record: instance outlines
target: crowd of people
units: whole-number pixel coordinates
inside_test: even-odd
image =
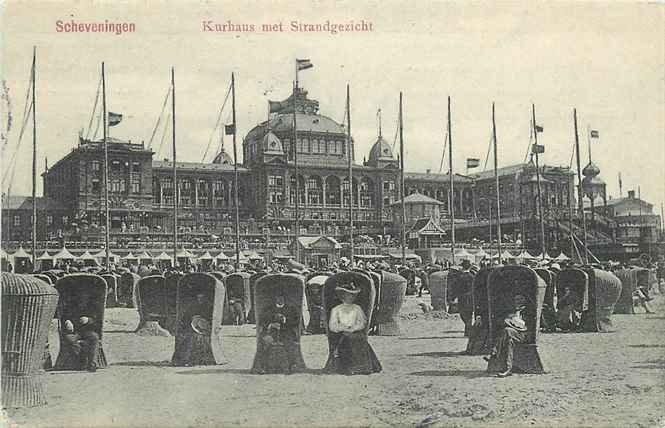
[[[395,272],[407,279],[407,294],[416,295],[420,304],[423,294],[431,293],[428,276],[435,272],[448,272],[448,312],[459,312],[464,325],[464,335],[469,338],[469,344],[462,354],[483,354],[493,372],[499,377],[511,376],[516,347],[533,341],[533,313],[540,313],[539,328],[545,332],[574,332],[580,328],[581,312],[576,288],[565,285],[550,288],[551,297],[545,300],[541,309],[534,312],[534,297],[521,292],[514,293],[492,313],[482,310],[474,294],[474,280],[484,270],[492,270],[500,265],[487,262],[475,264],[464,258],[457,266],[444,262],[422,264],[410,261],[403,265],[401,261],[353,262],[343,256],[337,262],[311,269],[293,260],[275,260],[267,264],[260,260],[254,261],[243,267],[242,271],[252,274],[272,274],[287,273],[299,275],[305,281],[315,275],[333,276],[348,272]],[[343,276],[333,289],[337,304],[329,310],[324,320],[331,345],[331,358],[325,369],[333,372],[349,374],[367,374],[381,371],[381,363],[367,340],[370,320],[367,313],[355,300],[362,290],[357,281]],[[300,334],[305,334],[301,308],[286,304],[285,294],[275,294],[269,304],[270,317],[257,318],[257,358],[254,372],[259,373],[288,373],[300,371],[305,367],[301,360],[293,357],[295,343],[299,354]],[[109,269],[96,265],[86,266],[79,262],[59,264],[49,271],[60,276],[78,272],[85,272],[100,275],[134,273],[137,277],[185,275],[200,272],[214,272],[226,275],[242,270],[228,262],[220,265],[184,263],[175,265],[139,264],[111,265]],[[62,339],[80,360],[79,368],[95,371],[100,338],[94,327],[98,321],[95,315],[81,309],[75,318],[64,320]],[[212,334],[212,304],[205,292],[197,292],[196,297],[180,319],[182,329],[189,332],[183,349],[203,348],[204,361],[214,361],[208,337]],[[526,266],[547,271],[551,274],[550,282],[556,280],[559,272],[576,266],[572,262],[528,261]],[[649,303],[655,290],[643,285],[633,291],[634,302],[648,313],[653,313]],[[611,271],[628,268],[622,264],[597,264],[589,267]],[[663,284],[663,262],[649,268],[656,273],[659,282]],[[232,301],[231,305],[243,306],[241,301]],[[512,288],[522,290],[517,282]]]

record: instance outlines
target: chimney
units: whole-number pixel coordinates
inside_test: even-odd
[[[426,169],[426,173],[429,175],[431,173],[431,169]]]
[[[630,199],[634,199],[635,197],[635,191],[633,190],[629,190],[628,193],[628,198]]]

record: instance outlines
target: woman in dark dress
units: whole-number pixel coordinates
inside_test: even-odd
[[[368,320],[362,308],[353,302],[360,291],[353,283],[348,283],[335,288],[336,294],[342,302],[331,310],[329,324],[329,330],[336,346],[334,350],[334,369],[337,373],[350,375],[359,374],[369,374],[379,372],[383,369],[376,355],[367,340],[366,328]]]

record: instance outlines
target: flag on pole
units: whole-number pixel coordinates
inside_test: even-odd
[[[228,135],[233,135],[235,132],[235,124],[231,124],[229,125],[225,125],[225,134]]]
[[[298,71],[305,70],[313,67],[313,65],[309,59],[296,59],[296,66]]]
[[[466,165],[467,169],[471,169],[476,168],[480,165],[480,159],[476,158],[467,158],[467,163]]]
[[[114,126],[118,124],[122,121],[123,115],[108,111],[108,126]]]
[[[269,101],[271,100],[268,101],[269,105],[269,113],[277,113],[284,109],[281,102],[277,101]]]
[[[597,130],[591,130],[590,133],[590,138],[598,139],[599,137],[599,131]]]
[[[535,129],[537,133],[542,133],[544,130],[543,126],[535,125]]]
[[[532,153],[535,154],[543,154],[545,151],[544,145],[533,144],[532,147]]]

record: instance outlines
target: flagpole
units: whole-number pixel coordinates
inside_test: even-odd
[[[535,150],[535,160],[537,184],[537,205],[539,216],[542,260],[545,260],[546,246],[545,240],[544,225],[543,215],[542,198],[540,174],[539,159],[539,149],[532,150],[533,153]],[[534,141],[536,148],[538,145],[538,129],[535,114],[535,104],[532,103],[532,115],[534,134]]]
[[[107,272],[110,272],[110,226],[109,191],[108,160],[109,162],[108,153],[107,130],[107,108],[106,101],[105,78],[105,63],[102,61],[102,95],[103,117],[103,135],[104,157],[104,181],[105,185],[104,188],[105,224],[105,247],[106,253],[105,260],[105,264]]]
[[[299,207],[299,186],[298,163],[297,156],[298,150],[297,129],[296,106],[297,106],[296,99],[297,89],[298,91],[297,70],[297,62],[296,64],[296,80],[294,84],[293,95],[293,153],[294,163],[295,185],[295,231],[294,235],[295,243],[295,253],[296,261],[300,262],[299,237],[300,230]]]
[[[450,187],[449,196],[449,207],[451,222],[451,256],[452,264],[455,265],[455,222],[454,203],[455,205],[454,196],[454,181],[453,177],[452,138],[451,111],[451,99],[448,95],[448,109],[447,113],[449,154],[449,189]]]
[[[620,197],[623,197],[622,188],[622,181],[621,172],[618,173],[618,177],[619,187]]]
[[[406,225],[405,194],[404,171],[404,152],[403,129],[403,95],[400,91],[399,106],[399,128],[400,150],[400,181],[401,203],[401,247],[402,265],[406,266],[406,240],[405,231]]]
[[[589,125],[587,125],[587,134],[588,152],[589,162],[591,165],[592,160],[591,147],[591,130]],[[593,214],[593,209],[592,212]]]
[[[32,108],[33,130],[33,142],[32,165],[32,268],[34,272],[36,268],[37,255],[36,253],[37,243],[37,212],[36,193],[37,143],[36,112],[36,45],[33,49],[32,78]]]
[[[171,69],[171,85],[172,115],[172,142],[173,164],[173,168],[172,172],[173,176],[174,205],[173,218],[173,267],[175,268],[177,261],[177,246],[178,232],[177,228],[178,220],[179,190],[177,179],[177,168],[176,166],[177,162],[176,139],[176,115],[175,92],[174,66]]]
[[[353,215],[353,203],[354,199],[353,188],[353,150],[351,142],[351,125],[350,102],[350,88],[348,83],[347,86],[346,108],[347,112],[347,141],[348,161],[349,199],[349,229],[350,251],[350,259],[351,267],[355,267],[354,256],[354,235],[353,230],[354,226]]]
[[[239,246],[240,242],[239,225],[239,212],[238,189],[239,185],[238,176],[238,169],[236,136],[237,132],[236,122],[235,89],[235,81],[234,74],[233,71],[231,76],[232,102],[232,112],[233,134],[232,141],[233,145],[234,165],[234,182],[235,180],[234,191],[235,217],[235,229],[236,251],[236,270],[240,270],[240,251]]]
[[[585,214],[583,204],[583,198],[582,181],[581,174],[580,155],[579,140],[577,119],[576,108],[574,108],[574,123],[576,155],[576,159],[578,182],[578,208],[581,212],[581,216],[583,229],[584,262],[585,264],[588,262],[587,253],[587,234]]]
[[[500,216],[501,215],[500,206],[499,178],[498,173],[498,162],[497,139],[496,131],[495,112],[495,105],[493,101],[492,106],[492,124],[493,132],[492,130],[493,141],[494,163],[495,188],[496,196],[496,218],[497,224],[496,228],[497,238],[497,251],[499,264],[501,264],[501,256],[502,250]],[[490,219],[490,225],[491,223],[491,217]],[[490,330],[491,332],[491,325]]]

